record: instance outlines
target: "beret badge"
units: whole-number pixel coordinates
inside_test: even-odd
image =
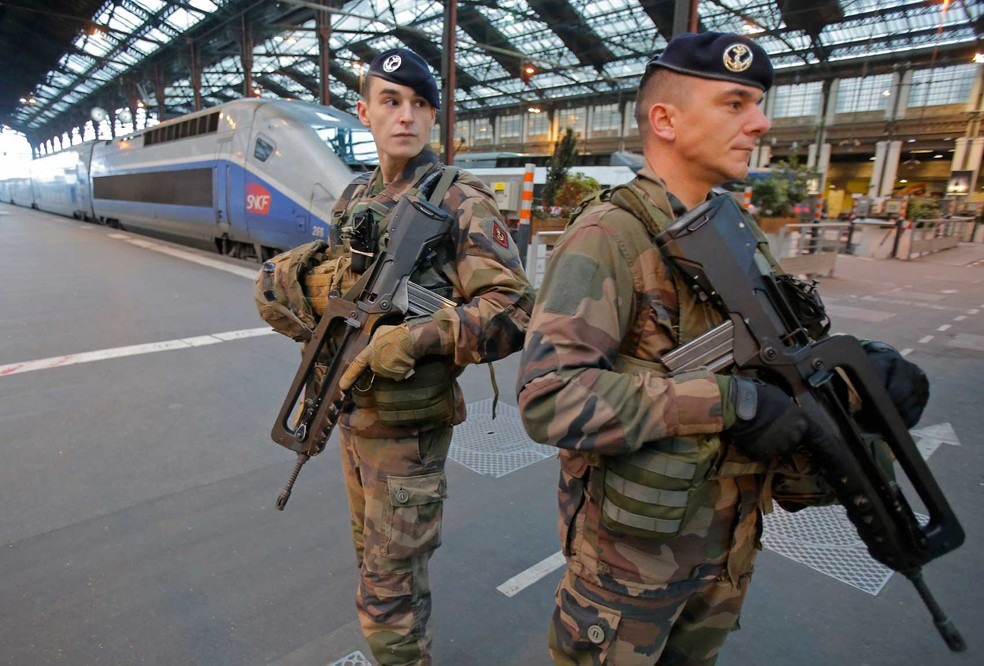
[[[746,70],[751,66],[753,59],[753,53],[748,47],[740,43],[736,43],[726,48],[723,54],[723,64],[730,72],[742,72]]]
[[[385,72],[390,73],[396,70],[400,67],[402,63],[402,59],[400,55],[392,55],[383,62],[382,67]]]

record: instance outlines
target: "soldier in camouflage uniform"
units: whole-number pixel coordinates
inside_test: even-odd
[[[560,447],[559,530],[568,569],[557,590],[549,642],[553,662],[568,665],[713,664],[729,632],[736,628],[760,543],[762,508],[769,505],[769,480],[781,455],[800,445],[830,436],[781,390],[752,378],[711,374],[705,370],[670,376],[660,364],[661,355],[711,329],[722,317],[710,307],[697,301],[664,263],[652,238],[676,217],[705,200],[716,184],[746,177],[751,150],[770,124],[758,106],[774,77],[767,54],[751,40],[731,33],[680,34],[649,64],[639,87],[636,114],[647,164],[627,187],[611,190],[580,211],[554,250],[529,325],[518,384],[519,408],[531,438]],[[908,363],[895,353],[892,365],[912,374]]]
[[[447,495],[445,465],[454,426],[465,419],[465,404],[456,377],[467,364],[491,362],[520,350],[534,296],[489,187],[463,170],[449,186],[439,180],[445,170],[427,144],[440,101],[437,85],[425,62],[411,50],[393,49],[377,55],[370,66],[358,107],[359,119],[372,131],[379,155],[379,167],[368,176],[356,179],[333,209],[331,244],[323,262],[294,275],[278,267],[292,263],[287,257],[272,260],[277,294],[296,294],[299,280],[315,314],[322,312],[327,297],[342,294],[356,279],[348,264],[358,265],[359,255],[350,239],[353,221],[369,215],[378,232],[380,247],[386,242],[387,215],[404,194],[428,195],[436,187],[447,188],[440,203],[458,219],[443,249],[415,270],[411,280],[459,304],[394,326],[379,326],[367,347],[344,373],[339,385],[352,396],[337,425],[360,579],[356,598],[360,625],[378,664],[430,664],[430,638],[427,626],[432,607],[427,568],[429,559],[441,542],[442,504]]]

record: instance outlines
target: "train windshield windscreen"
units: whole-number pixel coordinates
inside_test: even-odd
[[[345,163],[351,167],[361,165],[378,165],[378,158],[375,143],[369,129],[361,128],[343,127],[336,123],[328,124],[318,123],[311,126],[322,140],[331,147],[334,152],[340,156]]]

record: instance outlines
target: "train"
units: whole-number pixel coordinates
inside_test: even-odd
[[[356,116],[332,107],[299,101],[249,98],[232,101],[108,140],[87,141],[32,161],[26,172],[0,178],[0,201],[176,241],[242,259],[264,261],[282,251],[313,240],[327,239],[331,208],[356,173],[374,168],[378,160],[372,135]],[[512,225],[518,223],[525,162],[535,162],[534,192],[536,197],[545,182],[549,157],[507,153],[461,153],[454,161],[486,182],[494,192],[501,212]],[[586,156],[587,162],[571,167],[607,187],[630,181],[642,163],[641,156],[628,153]]]
[[[356,173],[373,167],[377,161],[374,140],[358,118],[336,108],[292,100],[241,99],[187,115],[110,140],[89,141],[31,161],[29,172],[0,180],[0,201],[125,229],[212,250],[237,258],[263,261],[284,250],[312,240],[327,238],[332,206]]]

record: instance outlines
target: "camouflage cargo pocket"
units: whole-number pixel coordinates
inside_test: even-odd
[[[551,628],[551,647],[572,656],[576,655],[580,658],[590,655],[590,663],[597,664],[611,663],[607,660],[613,656],[621,615],[618,611],[590,599],[582,594],[570,584],[571,576],[566,576],[561,582],[557,592],[557,603]],[[588,663],[579,660],[578,663]]]
[[[648,444],[638,451],[627,455],[604,457],[602,466],[603,474],[602,522],[611,530],[647,538],[667,539],[680,535],[696,510],[705,505],[708,499],[708,478],[721,451],[716,438],[702,437],[682,438],[667,438]]]
[[[388,501],[385,530],[386,534],[385,556],[393,559],[405,560],[421,553],[435,550],[441,543],[441,522],[443,510],[443,501],[447,496],[445,471],[430,474],[406,477],[402,476],[391,476],[387,477]]]

